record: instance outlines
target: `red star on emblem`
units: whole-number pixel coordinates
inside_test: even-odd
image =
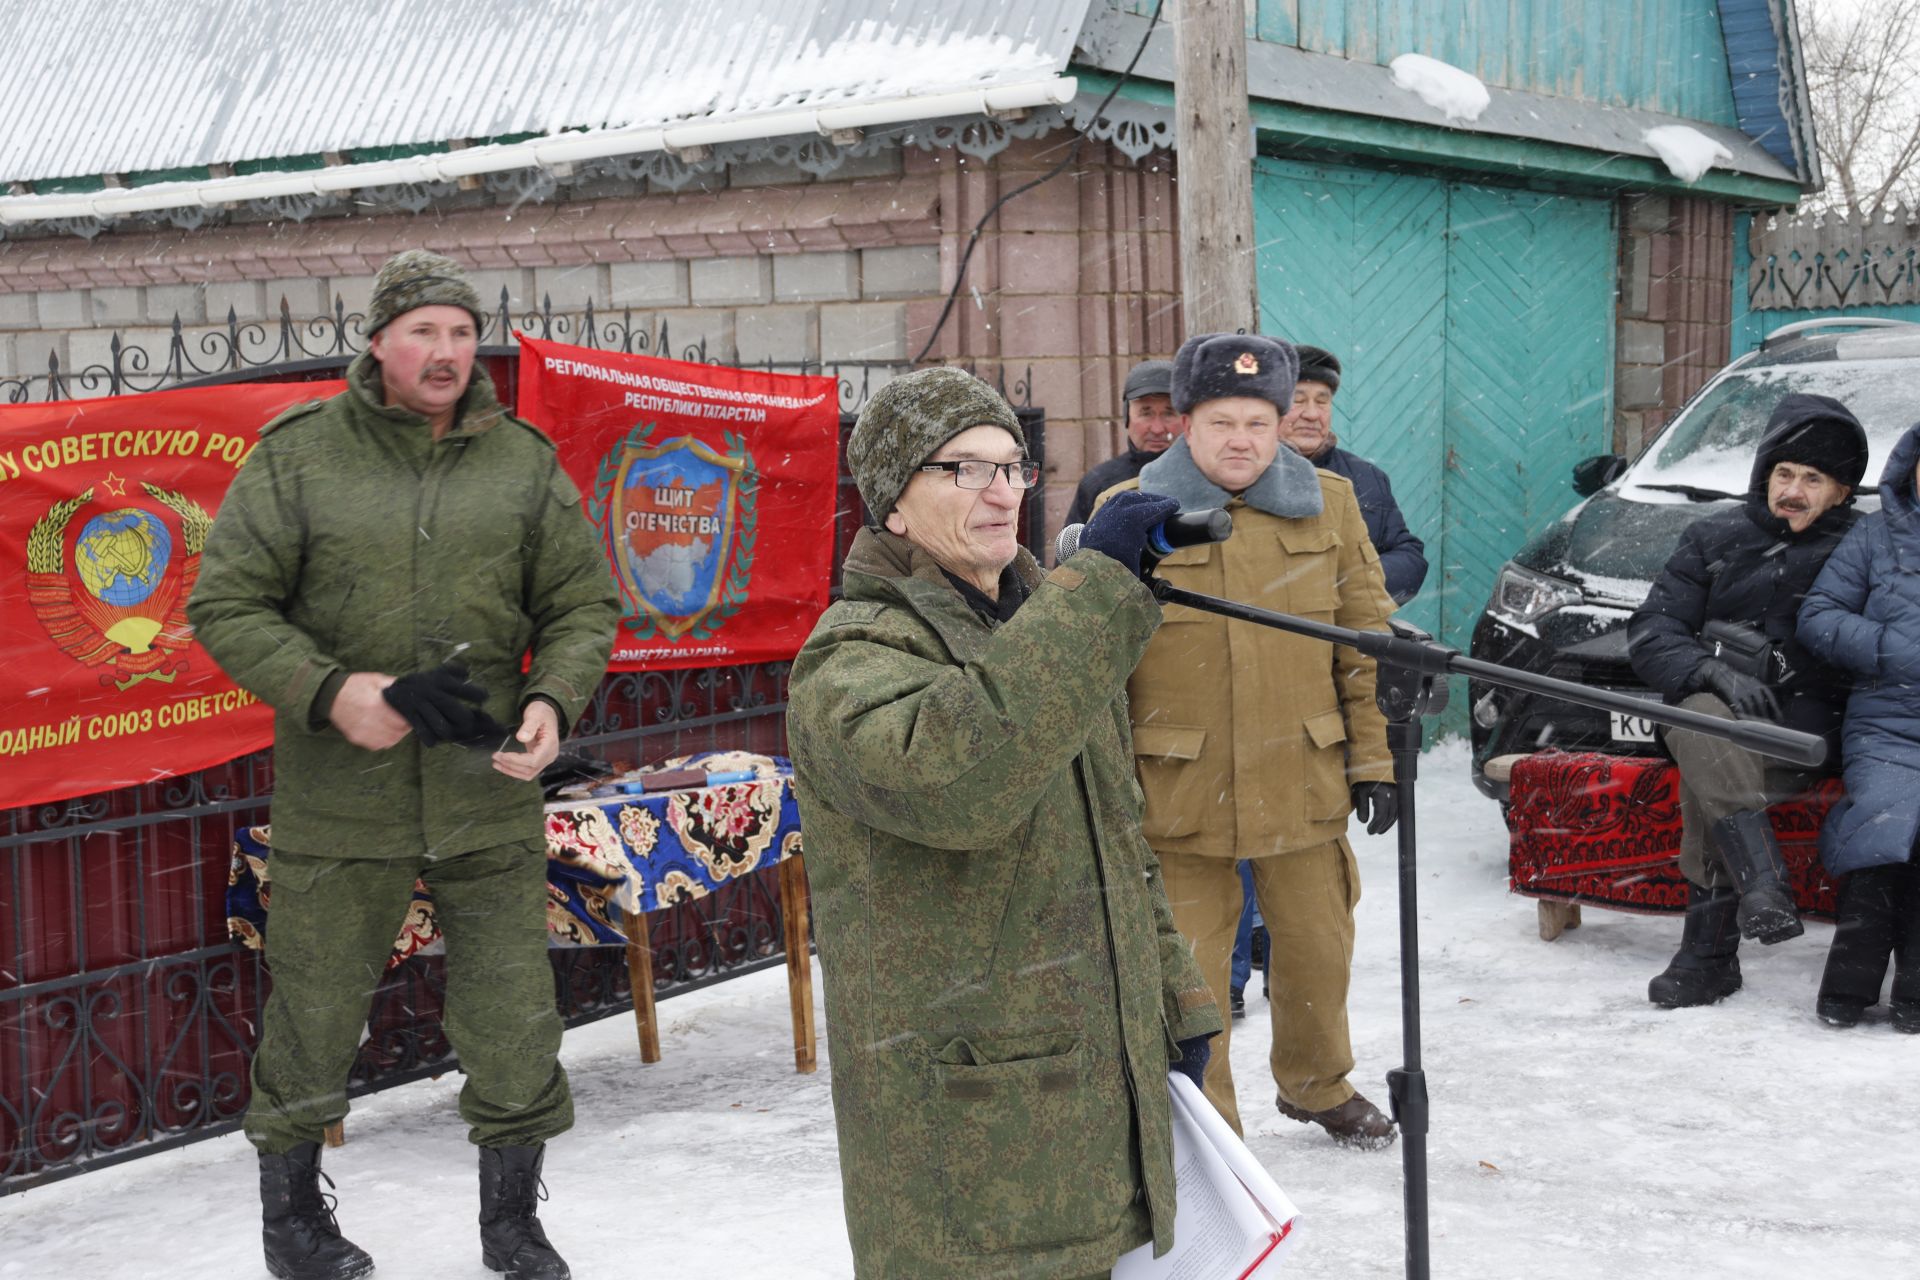
[[[103,487],[116,497],[124,496],[126,481],[111,472],[103,481]]]

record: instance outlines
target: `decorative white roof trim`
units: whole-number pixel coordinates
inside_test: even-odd
[[[580,162],[650,152],[682,152],[740,140],[812,134],[828,136],[848,131],[957,116],[988,115],[1065,104],[1075,99],[1077,80],[1059,76],[991,88],[899,97],[817,109],[756,113],[673,126],[567,132],[519,142],[443,151],[407,158],[302,171],[269,172],[201,181],[176,182],[82,193],[0,196],[0,225],[79,218],[112,219],[130,214],[193,206],[217,206],[278,197],[331,194],[360,188],[440,181],[526,168],[559,169]]]

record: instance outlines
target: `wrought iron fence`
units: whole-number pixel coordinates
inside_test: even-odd
[[[235,831],[266,822],[273,778],[269,752],[187,775],[0,814],[0,1195],[238,1129],[249,1096],[248,1068],[270,976],[260,955],[228,941],[224,896]],[[623,768],[706,750],[737,749],[784,755],[788,662],[608,674],[574,727],[569,746]],[[784,960],[775,867],[663,914],[650,925],[656,1000]],[[392,969],[378,991],[348,1091],[357,1096],[457,1067],[438,1021],[445,978],[439,958],[417,956]],[[557,949],[552,953],[558,1006],[571,1027],[632,1008],[624,948]],[[352,355],[343,345],[301,350],[299,360],[243,364],[240,338],[221,349],[231,367],[208,373],[186,363],[178,323],[164,371],[192,368],[201,383],[335,374]],[[850,394],[863,401],[870,367],[857,385],[841,372],[841,462],[833,591],[838,594],[838,564],[865,514],[843,460]],[[576,333],[634,349],[635,330],[595,325],[589,310]],[[1026,405],[1018,409],[1033,457],[1044,462],[1044,414]],[[1023,510],[1029,546],[1045,541],[1038,489]],[[114,391],[145,390],[117,367],[89,371]],[[545,309],[522,326],[522,332],[571,337]],[[357,318],[337,307],[333,345]],[[495,347],[490,358],[507,362],[513,349]]]
[[[281,376],[339,369],[365,346],[364,313],[349,310],[338,294],[328,315],[297,321],[284,297],[275,321],[242,321],[230,306],[224,325],[193,331],[175,313],[164,353],[124,341],[118,330],[109,335],[107,360],[73,368],[63,365],[57,350],[49,350],[45,375],[0,377],[0,403],[60,400],[83,396],[132,394],[176,386],[261,378],[268,369]],[[650,328],[644,312],[637,324],[632,307],[612,314],[597,310],[589,298],[580,310],[555,312],[551,295],[543,295],[538,308],[515,316],[506,287],[482,327],[481,342],[497,351],[510,350],[516,332],[594,349],[664,357],[699,363],[715,363],[704,339],[676,345],[667,316]],[[774,372],[836,378],[841,413],[855,413],[886,378],[907,368],[908,361],[766,361],[743,366]],[[997,363],[987,376],[1016,407],[1032,408],[1031,367],[1026,368],[1009,383],[1005,366]]]

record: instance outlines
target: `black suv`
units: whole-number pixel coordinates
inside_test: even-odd
[[[1893,443],[1920,418],[1920,323],[1838,317],[1785,326],[1716,375],[1631,462],[1614,454],[1587,459],[1574,467],[1574,492],[1590,496],[1529,542],[1504,566],[1472,637],[1471,656],[1579,683],[1653,697],[1628,662],[1626,624],[1690,522],[1744,496],[1759,438],[1775,405],[1785,393],[1808,392],[1833,396],[1847,405],[1867,429],[1871,453],[1866,482],[1876,481]],[[1481,792],[1506,801],[1505,769],[1486,770],[1487,761],[1549,747],[1642,754],[1659,751],[1651,722],[1469,681],[1473,774]],[[1870,487],[1859,500],[1864,510],[1878,506]]]

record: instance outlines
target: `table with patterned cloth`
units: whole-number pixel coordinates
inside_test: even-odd
[[[1687,886],[1678,866],[1681,833],[1678,771],[1668,759],[1549,751],[1519,759],[1513,767],[1507,820],[1510,832],[1510,884],[1513,892],[1539,899],[1540,933],[1545,939],[1579,923],[1578,906],[1591,904],[1644,913],[1680,913],[1686,908]],[[1804,915],[1831,920],[1835,909],[1835,889],[1818,858],[1818,831],[1825,814],[1845,792],[1838,778],[1829,778],[1767,810],[1780,844],[1796,901]]]
[[[672,791],[556,800],[546,806],[549,941],[553,946],[626,946],[643,1062],[660,1059],[647,914],[706,896],[725,884],[776,863],[793,1017],[796,1069],[808,1073],[816,1067],[807,898],[799,815],[787,759],[743,752],[710,752],[664,762],[667,767],[697,768],[710,773],[751,772],[752,780]],[[226,902],[230,935],[248,948],[263,948],[271,900],[270,827],[243,828],[235,838]],[[398,933],[389,968],[410,956],[444,949],[428,889],[419,881]]]

